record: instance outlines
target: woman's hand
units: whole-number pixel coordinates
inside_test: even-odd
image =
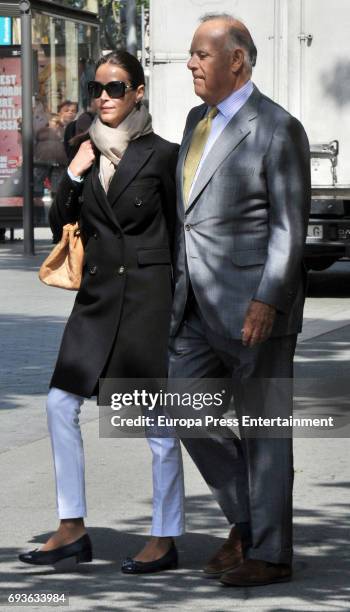
[[[82,143],[77,153],[70,164],[69,169],[74,176],[82,176],[93,164],[95,160],[95,156],[91,140],[87,140]]]

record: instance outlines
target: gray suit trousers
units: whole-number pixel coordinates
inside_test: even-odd
[[[287,437],[258,433],[256,438],[246,434],[246,428],[240,428],[240,437],[233,435],[231,430],[218,433],[207,430],[204,437],[196,438],[182,437],[182,441],[214,495],[229,523],[249,522],[251,534],[250,546],[246,557],[277,563],[292,563],[292,512],[293,456],[291,431]],[[209,329],[202,317],[196,303],[192,302],[187,310],[184,322],[170,344],[169,389],[176,384],[176,378],[200,379],[204,378],[219,379],[231,379],[236,414],[239,419],[244,415],[270,417],[292,415],[293,392],[292,388],[293,360],[297,338],[296,334],[272,338],[253,348],[244,347],[240,341],[219,336]],[[226,409],[221,407],[216,416],[221,416]]]

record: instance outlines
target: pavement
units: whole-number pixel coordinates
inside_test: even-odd
[[[17,559],[18,552],[41,545],[56,526],[54,485],[49,441],[46,428],[45,397],[63,329],[74,299],[74,293],[46,287],[37,280],[37,269],[51,247],[48,230],[36,230],[36,256],[24,256],[21,239],[0,245],[0,286],[1,298],[0,341],[1,380],[0,415],[0,471],[1,493],[0,554],[0,612],[12,610],[14,606],[6,601],[10,593],[66,593],[65,609],[84,612],[91,610],[149,610],[189,612],[196,610],[218,612],[237,610],[245,612],[330,611],[350,610],[349,490],[350,486],[349,450],[348,440],[339,429],[334,437],[295,438],[294,536],[295,540],[294,578],[290,583],[250,588],[227,588],[212,580],[204,579],[200,569],[204,561],[220,546],[228,531],[227,525],[191,460],[184,452],[186,482],[187,534],[178,539],[180,569],[160,574],[136,577],[123,575],[119,569],[121,559],[138,551],[146,540],[149,531],[151,507],[151,455],[144,439],[99,439],[97,411],[93,401],[85,402],[81,418],[86,456],[87,490],[89,514],[87,524],[93,540],[96,560],[91,564],[45,568],[23,565]],[[350,342],[350,262],[336,264],[329,272],[312,274],[305,312],[304,331],[299,340],[296,361],[296,377],[312,380],[313,400],[323,402],[323,384],[349,378]],[[49,605],[37,606],[27,603],[26,610],[49,609]],[[338,410],[347,410],[347,397],[342,396]]]

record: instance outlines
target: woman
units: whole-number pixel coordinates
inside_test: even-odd
[[[73,555],[79,561],[90,561],[92,557],[91,543],[85,528],[84,456],[78,417],[83,399],[98,394],[98,378],[165,378],[167,373],[167,343],[172,296],[171,263],[171,246],[175,215],[175,192],[174,177],[178,148],[153,133],[150,114],[142,103],[144,92],[144,73],[139,61],[126,51],[111,52],[98,61],[95,80],[89,83],[89,90],[96,103],[97,115],[60,185],[55,202],[50,212],[50,222],[55,238],[59,239],[64,224],[79,220],[85,248],[82,283],[65,330],[47,401],[48,424],[51,437],[56,479],[57,501],[60,526],[41,549],[20,555],[22,561],[33,564],[46,564]],[[147,438],[153,454],[153,486],[154,492],[152,538],[135,558],[125,560],[121,569],[127,573],[144,573],[177,566],[177,555],[173,537],[183,533],[183,480],[181,456],[178,441],[174,438]]]
[[[65,150],[63,141],[64,137],[64,129],[61,123],[59,115],[53,113],[49,120],[49,125],[41,129],[37,132],[35,147],[35,190],[37,194],[43,194],[45,180],[50,180],[51,190],[53,193],[57,193],[57,188],[64,173],[68,160]]]

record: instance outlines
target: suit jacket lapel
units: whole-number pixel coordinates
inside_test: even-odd
[[[122,193],[134,178],[153,153],[153,133],[133,141],[129,144],[123,156],[111,181],[107,195],[102,186],[99,177],[99,158],[98,156],[92,170],[92,184],[95,196],[101,207],[107,216],[111,223],[120,229],[118,221],[114,211],[113,206]]]
[[[248,100],[227,125],[209,152],[204,162],[193,188],[186,212],[189,212],[201,193],[208,183],[214,173],[227,156],[244,140],[251,130],[250,122],[258,115],[258,105],[261,95],[258,89],[254,86],[253,92]]]
[[[138,173],[148,160],[154,151],[153,146],[153,133],[130,142],[130,143],[122,158],[112,179],[107,194],[107,198],[112,208],[122,193]]]

